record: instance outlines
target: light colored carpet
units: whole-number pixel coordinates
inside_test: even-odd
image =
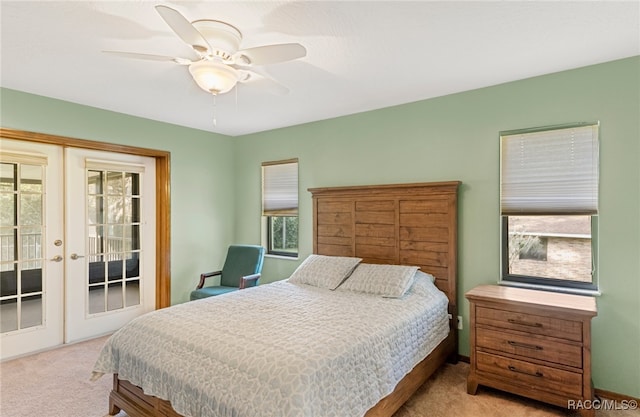
[[[470,365],[466,363],[460,362],[456,365],[446,364],[409,399],[393,417],[556,417],[578,417],[579,413],[485,387],[480,386],[475,396],[466,394],[466,377]],[[640,410],[596,410],[596,417],[640,417]],[[620,409],[623,404],[617,404]]]
[[[94,382],[89,381],[92,368],[106,337],[100,338],[67,346],[0,363],[0,416],[5,417],[102,417],[108,412],[108,396],[113,380],[107,375]]]
[[[108,396],[112,382],[111,376],[104,376],[94,383],[89,381],[91,370],[105,337],[96,339],[9,361],[0,364],[0,417],[104,417],[108,410]],[[468,364],[460,362],[455,365],[445,364],[393,417],[528,417],[566,417],[578,414],[480,386],[477,396],[466,395],[466,375],[468,371]],[[636,410],[597,411],[597,417],[640,417],[640,411]],[[127,417],[122,412],[118,417]]]

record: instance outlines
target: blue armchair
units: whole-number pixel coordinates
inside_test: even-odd
[[[256,286],[260,277],[262,268],[265,250],[262,246],[254,245],[231,245],[228,250],[225,262],[222,270],[211,272],[201,274],[199,283],[195,290],[191,292],[190,299],[193,300],[214,296],[250,287]],[[220,281],[219,285],[205,287],[205,279],[211,277],[220,276]]]

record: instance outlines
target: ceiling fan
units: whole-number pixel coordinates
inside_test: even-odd
[[[156,5],[155,9],[174,32],[197,54],[198,58],[193,60],[187,58],[116,51],[102,51],[104,52],[130,58],[159,61],[169,61],[181,65],[188,65],[189,71],[198,86],[205,91],[214,95],[227,93],[239,83],[257,82],[274,94],[287,94],[288,88],[256,70],[255,66],[265,65],[289,61],[307,56],[305,46],[297,43],[273,44],[244,49],[239,49],[243,34],[235,27],[225,22],[207,19],[203,19],[190,22],[177,10],[163,5]]]

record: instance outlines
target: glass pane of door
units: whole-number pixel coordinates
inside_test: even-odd
[[[43,259],[44,201],[44,166],[16,162],[16,163],[0,163],[0,309],[1,313],[0,332],[5,333],[43,325],[44,320],[43,297],[43,268],[45,264]]]
[[[139,191],[140,174],[136,172],[90,169],[87,173],[87,225],[89,254],[88,271],[88,306],[89,314],[95,314],[122,309],[131,306],[136,306],[141,303],[139,290],[140,228],[140,212],[141,196]]]

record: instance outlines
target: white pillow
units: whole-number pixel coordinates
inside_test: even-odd
[[[362,259],[360,258],[319,255],[312,254],[301,264],[298,267],[289,278],[289,282],[310,285],[322,288],[335,289],[347,278]]]
[[[435,277],[432,275],[428,273],[418,270],[415,275],[415,279],[427,279],[431,281],[433,283],[435,283]]]
[[[390,265],[382,264],[363,264],[358,265],[350,276],[338,289],[377,295],[390,298],[399,298],[403,296],[413,283],[418,270],[417,266]]]

